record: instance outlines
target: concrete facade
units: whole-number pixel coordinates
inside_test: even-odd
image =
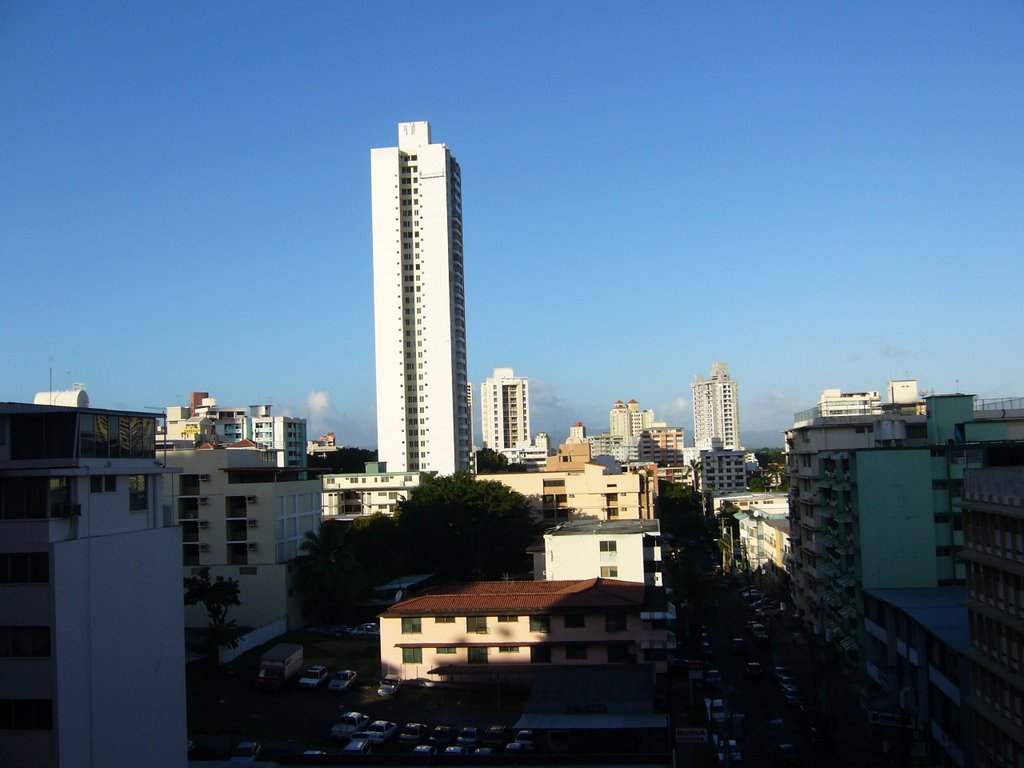
[[[663,586],[661,534],[659,521],[655,519],[601,521],[579,520],[559,524],[544,534],[544,562],[542,571],[535,570],[535,578],[553,580],[585,579],[596,577],[637,582],[656,587]]]
[[[364,473],[329,474],[323,476],[323,513],[325,519],[353,520],[375,514],[393,515],[399,503],[409,498],[413,490],[420,485],[422,474],[415,472],[389,472],[384,462],[368,462]]]
[[[471,468],[472,422],[467,364],[461,169],[446,145],[432,143],[429,122],[399,123],[399,147],[371,149],[371,180],[378,455],[395,472],[431,471],[446,474]]]
[[[694,413],[694,441],[697,448],[703,450],[711,450],[718,447],[727,450],[738,450],[742,448],[740,430],[739,383],[729,376],[727,362],[714,362],[712,368],[711,379],[706,379],[699,374],[691,385]]]
[[[152,414],[94,409],[4,403],[0,405],[0,633],[0,719],[0,764],[14,766],[94,768],[125,764],[173,768],[185,767],[186,724],[180,535],[172,519],[161,513],[160,496],[165,473],[155,452],[156,417]]]
[[[530,442],[529,382],[525,377],[515,376],[513,368],[496,368],[491,376],[481,386],[481,406],[483,443],[484,447],[503,453]]]

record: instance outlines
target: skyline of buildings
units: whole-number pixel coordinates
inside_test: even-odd
[[[371,149],[371,181],[378,457],[393,471],[434,471],[446,474],[471,467],[472,426],[471,395],[467,371],[466,314],[464,282],[461,169],[447,145],[432,142],[429,121],[398,123],[399,146]]]

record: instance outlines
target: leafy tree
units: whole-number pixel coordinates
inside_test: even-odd
[[[527,498],[497,482],[476,480],[470,473],[461,472],[447,476],[426,476],[406,501],[400,503],[394,519],[398,530],[398,546],[403,556],[404,572],[432,572],[451,579],[480,578],[495,579],[529,570],[529,558],[525,551],[541,531],[541,526],[533,520]]]
[[[308,456],[307,463],[309,467],[330,469],[333,473],[360,473],[365,472],[365,463],[377,461],[378,455],[376,450],[348,447],[343,447],[336,450]]]
[[[705,533],[706,529],[703,512],[703,500],[701,494],[684,485],[673,483],[664,483],[661,487],[659,497],[660,510],[659,514],[663,533],[670,533],[677,536]]]
[[[184,603],[189,606],[199,604],[205,607],[209,621],[206,636],[207,649],[211,670],[216,670],[219,662],[219,647],[236,648],[244,631],[233,619],[228,621],[227,616],[231,607],[240,605],[239,590],[239,581],[219,576],[211,581],[209,567],[202,567],[198,574],[184,579]]]
[[[405,569],[403,553],[396,544],[399,535],[395,518],[378,513],[373,515],[360,518],[354,521],[347,534],[347,538],[353,554],[370,583],[375,584],[384,583],[397,576],[410,573]]]
[[[484,447],[476,452],[476,460],[477,472],[481,474],[492,473],[499,473],[509,471],[509,465],[508,458],[504,455],[492,449]]]
[[[304,553],[295,558],[296,572],[296,586],[303,597],[303,611],[313,624],[339,619],[344,616],[362,590],[364,585],[359,564],[346,544],[346,525],[339,521],[325,521],[317,532],[307,532],[299,547]]]

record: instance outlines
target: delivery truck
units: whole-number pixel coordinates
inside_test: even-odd
[[[260,663],[257,680],[257,687],[274,690],[278,689],[288,680],[300,671],[303,665],[303,646],[298,644],[286,644],[282,643],[275,646],[262,655]]]

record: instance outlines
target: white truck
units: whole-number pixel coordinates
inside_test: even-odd
[[[275,646],[262,655],[257,678],[257,686],[261,688],[276,690],[303,668],[303,645],[282,643]]]

